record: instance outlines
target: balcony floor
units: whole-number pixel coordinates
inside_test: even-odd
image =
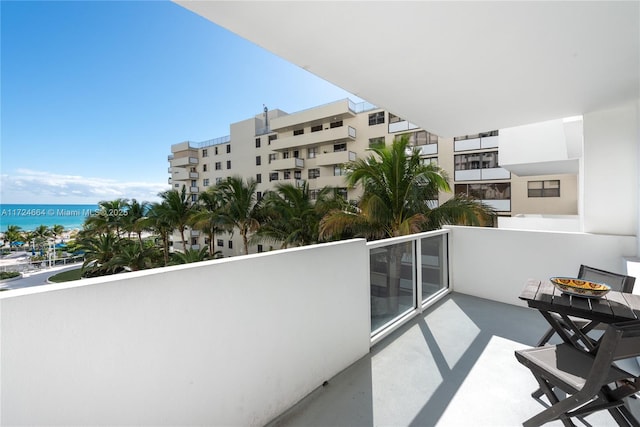
[[[537,388],[533,375],[515,360],[514,350],[534,345],[546,329],[547,323],[536,311],[461,294],[453,293],[373,347],[369,354],[330,380],[326,386],[320,388],[269,425],[276,426],[516,426],[543,409],[542,403],[533,399],[529,394]],[[586,417],[583,424],[578,421],[578,425],[604,426],[617,425],[608,413],[602,412]],[[639,400],[631,400],[636,414]],[[549,426],[562,425],[559,421]]]

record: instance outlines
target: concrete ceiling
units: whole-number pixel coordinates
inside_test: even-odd
[[[176,0],[179,4],[250,41],[340,87],[441,136],[456,136],[581,114],[636,100],[640,97],[640,1],[620,2],[399,2],[324,2],[266,2],[194,1]]]

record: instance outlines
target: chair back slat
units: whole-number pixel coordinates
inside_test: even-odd
[[[627,358],[640,356],[640,321],[633,321],[629,322],[619,323],[612,326],[622,333],[617,343],[613,357],[613,360],[618,360]]]
[[[596,282],[604,283],[610,286],[612,290],[631,293],[633,290],[635,282],[635,277],[610,272],[583,265],[581,265],[578,275],[579,278]]]

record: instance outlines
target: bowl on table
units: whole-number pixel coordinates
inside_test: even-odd
[[[607,294],[611,289],[607,284],[576,278],[566,277],[551,277],[550,280],[558,290],[564,293],[575,296],[589,298],[599,298]]]

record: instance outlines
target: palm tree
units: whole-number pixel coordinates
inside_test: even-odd
[[[23,235],[21,227],[16,225],[8,225],[6,230],[4,234],[5,238],[5,239],[9,241],[10,249],[11,251],[11,247],[14,246],[13,243],[20,241],[23,239]]]
[[[119,250],[118,245],[119,240],[114,233],[106,233],[95,237],[84,238],[80,243],[80,248],[85,250],[85,260],[82,266],[83,276],[96,276],[118,272],[122,268],[114,267],[111,262]]]
[[[173,229],[177,229],[180,233],[183,250],[186,250],[186,241],[184,233],[187,227],[191,213],[195,209],[192,204],[186,191],[186,187],[183,186],[181,191],[174,190],[170,190],[160,193],[159,195],[163,202],[156,208],[158,208],[165,221],[171,225]]]
[[[31,233],[31,237],[34,242],[34,246],[41,250],[43,250],[48,239],[52,235],[51,231],[47,226],[43,225],[38,225]]]
[[[146,202],[139,202],[135,199],[132,199],[128,204],[126,210],[127,215],[124,218],[124,222],[123,227],[129,234],[134,233],[137,235],[140,249],[144,249],[142,238],[142,233],[145,229],[145,224],[144,219],[149,209],[149,204]]]
[[[307,181],[301,187],[288,183],[277,184],[275,192],[270,192],[265,195],[263,207],[266,218],[252,239],[256,241],[281,242],[283,248],[312,244],[319,242],[319,232],[318,228],[320,220],[332,207],[336,207],[337,200],[331,197],[333,189],[327,186],[319,191],[315,203],[312,199]]]
[[[157,248],[140,246],[133,241],[129,240],[122,240],[114,255],[106,264],[113,270],[123,269],[129,271],[136,271],[153,267],[154,261],[157,257],[158,252]]]
[[[444,224],[456,224],[477,225],[493,216],[493,210],[479,202],[473,201],[465,197],[455,197],[435,208],[429,208],[428,201],[437,199],[439,191],[451,191],[445,175],[437,166],[423,165],[418,152],[410,147],[408,138],[404,137],[387,147],[371,148],[375,155],[348,164],[347,182],[350,187],[361,183],[364,191],[356,208],[331,211],[323,217],[320,227],[320,236],[331,237],[346,232],[371,239],[378,239],[399,236],[439,228]],[[382,257],[386,260],[387,270],[387,310],[394,313],[398,311],[403,253],[407,250],[405,243],[390,246]]]
[[[222,214],[224,203],[221,193],[217,187],[212,187],[200,194],[198,200],[199,202],[198,209],[193,212],[189,220],[189,225],[195,229],[200,230],[208,236],[209,242],[209,253],[212,257],[216,252],[214,248],[215,235],[220,232],[225,231],[229,228],[224,226]]]
[[[173,232],[174,228],[170,222],[166,215],[167,209],[163,203],[152,203],[147,213],[147,217],[142,221],[145,227],[157,233],[162,241],[162,246],[165,267],[169,262],[169,235]]]
[[[178,264],[183,264],[204,261],[208,259],[209,255],[208,248],[204,247],[198,250],[194,249],[188,249],[183,253],[178,252],[174,253],[172,259],[171,264],[177,265]]]
[[[244,253],[248,255],[248,234],[254,232],[259,228],[260,204],[256,199],[256,189],[257,185],[256,181],[252,179],[247,179],[246,186],[241,176],[235,176],[226,178],[219,186],[225,208],[221,216],[222,222],[230,227],[237,228],[242,238],[244,247]]]
[[[491,208],[467,197],[458,195],[438,207],[430,208],[427,201],[437,199],[439,191],[450,192],[451,190],[443,171],[436,166],[422,164],[419,153],[410,147],[408,138],[404,137],[387,147],[371,148],[375,154],[366,159],[359,159],[348,164],[347,182],[350,187],[362,183],[364,192],[356,208],[349,210],[332,210],[321,220],[320,231],[321,237],[330,237],[346,232],[371,239],[387,238],[440,228],[443,224],[479,225],[491,219],[495,214]]]
[[[118,239],[121,237],[121,230],[124,224],[124,219],[127,214],[128,199],[119,198],[111,201],[99,201],[99,209],[84,221],[83,229],[91,234],[98,235],[102,233],[114,233]]]

